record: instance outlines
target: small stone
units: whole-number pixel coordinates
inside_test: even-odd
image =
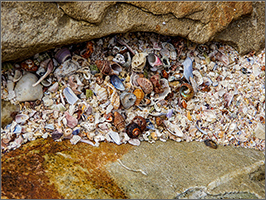
[[[249,77],[250,81],[255,81],[255,77],[254,74],[251,74]]]
[[[255,129],[255,136],[260,139],[265,139],[265,126],[260,123],[258,123],[256,128]]]
[[[14,90],[18,101],[20,102],[27,101],[32,101],[37,100],[42,98],[43,94],[42,85],[40,84],[34,87],[32,85],[37,82],[38,79],[37,76],[31,73],[26,73],[18,82],[15,87],[15,90]]]
[[[20,109],[19,110],[19,105],[14,105],[8,101],[3,101],[2,99],[1,104],[1,127],[5,127],[8,124],[12,122],[15,116],[19,111]]]

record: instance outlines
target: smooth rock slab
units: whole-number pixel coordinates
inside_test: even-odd
[[[15,105],[11,103],[8,101],[3,101],[2,99],[1,104],[1,126],[2,128],[5,127],[5,126],[13,121],[16,114],[17,113],[20,111],[20,107],[19,105]]]
[[[263,152],[249,149],[220,146],[216,149],[212,149],[199,142],[190,142],[192,143],[168,141],[164,143],[158,141],[154,144],[143,142],[137,147],[128,144],[116,145],[112,143],[101,143],[99,147],[94,147],[84,143],[73,145],[68,141],[56,142],[50,138],[46,139],[38,139],[24,145],[20,148],[2,155],[2,198],[24,198],[28,199],[45,198],[85,199],[110,198],[117,198],[161,199],[169,199],[203,195],[203,198],[213,198],[222,196],[230,198],[230,194],[239,197],[253,197],[261,198],[265,196],[265,169]],[[142,169],[147,175],[126,169],[119,164],[118,159],[126,166],[134,170]]]
[[[32,85],[37,82],[38,79],[37,76],[31,73],[26,73],[17,83],[14,90],[16,95],[16,99],[20,102],[27,101],[32,101],[37,100],[42,98],[43,94],[42,85],[40,84],[34,87]]]

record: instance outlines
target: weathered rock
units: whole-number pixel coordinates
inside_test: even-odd
[[[19,105],[15,105],[8,101],[3,101],[2,99],[1,104],[1,127],[5,127],[5,126],[13,121],[15,116],[19,111],[20,109]]]
[[[34,55],[36,53],[45,51],[59,46],[82,42],[116,33],[120,33],[140,31],[153,32],[165,35],[185,37],[197,43],[204,43],[213,39],[215,35],[227,28],[230,23],[244,16],[254,24],[254,20],[258,18],[262,19],[264,15],[265,3],[258,3],[253,5],[258,6],[258,10],[264,11],[252,15],[253,18],[250,17],[252,10],[252,2],[149,2],[67,2],[54,3],[48,2],[4,2],[1,4],[2,40],[2,61],[22,60]],[[236,40],[235,45],[237,48],[241,43],[240,53],[247,51],[244,47],[246,37],[245,29],[241,29],[238,33],[243,35],[242,40]],[[261,20],[257,20],[256,28],[261,29],[256,33],[260,38],[264,37],[264,30],[265,22]],[[255,39],[250,42],[248,50],[253,46],[256,51],[261,45],[261,41]],[[235,41],[229,37],[233,34],[225,34],[229,36],[225,38],[218,37],[217,39],[225,41]],[[254,29],[249,29],[250,35]]]
[[[29,199],[44,198],[90,199],[95,198],[123,198],[158,199],[195,197],[200,196],[204,198],[227,197],[244,197],[261,198],[265,196],[265,169],[263,152],[249,149],[220,146],[216,149],[212,149],[199,142],[188,143],[184,142],[178,143],[170,140],[164,143],[158,141],[154,144],[144,142],[138,147],[127,144],[118,145],[102,142],[99,147],[94,147],[84,143],[73,145],[68,141],[56,142],[50,138],[46,139],[39,139],[26,144],[20,148],[2,155],[2,198],[25,198]],[[118,159],[131,170],[127,169],[120,164]],[[143,170],[147,175],[134,170]]]
[[[22,77],[17,83],[14,90],[16,95],[16,99],[20,102],[27,101],[32,101],[37,100],[42,98],[43,94],[42,85],[40,84],[34,87],[32,85],[37,82],[38,79],[37,76],[31,73],[27,73],[22,76]]]

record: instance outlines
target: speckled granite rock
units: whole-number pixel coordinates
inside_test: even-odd
[[[1,21],[2,61],[18,60],[22,60],[34,55],[36,53],[42,52],[56,47],[73,43],[82,42],[116,33],[120,33],[140,31],[153,32],[166,35],[185,37],[197,43],[203,43],[216,38],[217,40],[231,42],[239,49],[240,53],[245,53],[251,50],[258,50],[265,43],[264,34],[265,20],[264,9],[265,11],[265,2],[259,2],[255,3],[249,2],[147,2],[64,2],[57,3],[53,2],[2,2],[1,7]],[[235,21],[241,23],[249,22],[253,25],[247,30],[245,26],[241,26],[237,29],[231,26],[227,27]],[[217,35],[219,32],[227,30],[226,34]],[[236,31],[237,41],[231,31]],[[251,40],[247,39],[254,34],[256,37]],[[244,15],[246,19],[241,22]]]
[[[265,169],[263,152],[249,149],[220,146],[216,149],[212,149],[199,142],[179,143],[172,141],[162,142],[158,141],[154,144],[144,142],[138,147],[123,144],[119,146],[111,143],[101,143],[99,147],[95,147],[82,143],[73,146],[69,141],[55,142],[51,138],[47,139],[39,139],[26,144],[14,151],[2,155],[2,198],[25,198],[29,199],[42,198],[88,199],[95,198],[114,198],[165,199],[195,197],[207,198],[213,198],[217,197],[230,198],[234,197],[239,198],[263,198],[265,194]],[[118,159],[131,170],[127,169],[120,164]],[[147,175],[132,170],[143,170]]]

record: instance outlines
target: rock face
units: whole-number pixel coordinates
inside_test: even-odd
[[[8,101],[3,101],[2,99],[1,104],[1,127],[5,127],[8,124],[12,122],[15,116],[20,110],[20,109],[19,105],[15,105],[11,103]]]
[[[244,198],[248,199],[261,198],[265,197],[265,168],[263,152],[249,149],[220,146],[216,149],[212,149],[199,142],[184,142],[178,143],[170,140],[165,143],[158,141],[154,144],[144,142],[138,147],[127,144],[118,145],[102,142],[99,147],[94,147],[84,143],[73,145],[68,141],[56,142],[49,138],[47,139],[38,139],[24,145],[20,148],[2,155],[2,198],[17,198],[36,199],[40,198],[89,199],[102,198],[107,199],[132,198],[144,199],[203,198],[207,199],[224,198]]]
[[[42,85],[40,84],[34,87],[32,85],[37,82],[38,79],[37,76],[31,73],[26,73],[17,83],[14,90],[16,95],[16,99],[20,102],[27,101],[32,101],[37,100],[42,98],[43,94]]]
[[[166,2],[57,2],[2,2],[1,7],[1,11],[2,61],[23,60],[37,53],[52,49],[58,46],[67,45],[73,43],[82,42],[116,33],[134,32],[139,31],[153,32],[165,35],[185,37],[197,43],[204,43],[211,40],[216,40],[229,42],[239,49],[240,53],[246,53],[251,50],[257,50],[264,46],[265,40],[264,34],[265,20],[265,2]],[[243,26],[246,22],[250,28]],[[252,39],[248,38],[251,36],[257,36]],[[239,23],[244,24],[238,27]]]

